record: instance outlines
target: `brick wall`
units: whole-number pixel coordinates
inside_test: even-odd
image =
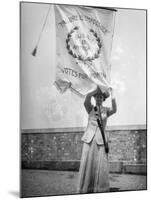
[[[79,166],[82,149],[82,144],[81,137],[84,132],[84,128],[64,128],[60,129],[46,129],[22,130],[21,145],[21,152],[22,167],[25,168],[51,169],[72,170],[78,170]],[[110,150],[109,156],[110,162],[110,172],[130,172],[135,173],[135,171],[139,173],[146,173],[146,126],[111,126],[113,127],[108,127],[106,131],[108,131],[110,136],[110,144],[109,142]]]

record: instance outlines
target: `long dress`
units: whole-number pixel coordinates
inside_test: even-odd
[[[93,108],[89,115],[88,124],[85,132],[81,140],[83,141],[83,146],[80,165],[79,174],[77,193],[86,193],[101,192],[105,192],[109,191],[109,172],[108,155],[105,151],[102,136],[96,120],[96,116],[95,112]],[[103,108],[101,111],[103,126],[105,128],[107,120],[107,108]],[[107,143],[108,141],[108,135],[104,130]]]

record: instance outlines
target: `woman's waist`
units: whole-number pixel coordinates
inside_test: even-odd
[[[94,126],[92,127],[93,126],[89,127],[88,127],[85,132],[82,138],[82,141],[89,142],[93,139],[95,138],[95,140],[96,140],[98,144],[102,144],[104,143],[103,141],[102,134],[99,128]],[[108,132],[104,131],[104,135],[107,142],[108,140],[108,136],[109,138]]]
[[[88,126],[86,127],[93,126],[98,126],[98,122],[97,119],[90,119],[88,123]],[[106,125],[106,120],[101,121],[103,122],[100,121],[100,124],[103,124],[103,127],[107,126]]]

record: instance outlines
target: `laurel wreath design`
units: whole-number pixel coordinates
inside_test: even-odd
[[[73,58],[75,58],[81,61],[92,61],[98,58],[101,51],[102,44],[101,43],[100,39],[95,31],[92,29],[89,30],[93,35],[95,38],[97,42],[98,48],[94,54],[95,55],[91,56],[86,57],[86,58],[80,55],[77,55],[76,52],[75,54],[71,48],[70,44],[70,40],[72,36],[73,33],[79,29],[80,28],[76,26],[76,27],[73,28],[67,35],[66,43],[66,47],[68,51],[69,54],[73,56]]]

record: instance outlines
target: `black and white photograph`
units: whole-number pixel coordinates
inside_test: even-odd
[[[70,195],[106,193],[147,190],[147,94],[147,9],[141,8],[108,7],[91,5],[79,5],[54,3],[20,2],[20,197],[36,197]]]

